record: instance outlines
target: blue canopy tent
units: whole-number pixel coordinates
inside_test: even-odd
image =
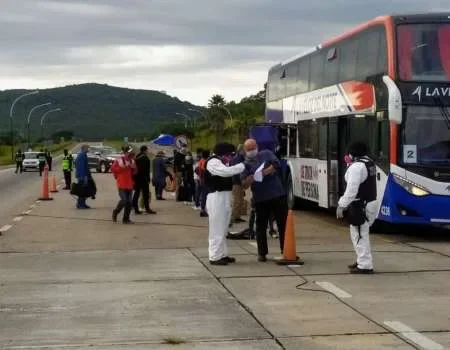
[[[171,146],[175,145],[176,139],[174,136],[167,134],[160,134],[156,139],[152,140],[152,143],[162,146]]]

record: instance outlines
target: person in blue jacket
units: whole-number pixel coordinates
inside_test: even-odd
[[[79,184],[83,184],[84,186],[88,186],[88,183],[90,175],[90,169],[89,169],[87,153],[89,149],[89,145],[81,145],[81,152],[77,156],[75,161],[76,171],[76,177]],[[91,208],[86,204],[86,197],[78,197],[77,204],[77,209],[87,209]]]

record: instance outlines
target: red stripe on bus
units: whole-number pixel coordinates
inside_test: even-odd
[[[391,121],[390,124],[390,163],[395,165],[398,164],[398,124],[395,123],[397,122]]]
[[[384,26],[386,30],[386,35],[388,59],[388,74],[391,79],[395,79],[395,37],[393,21],[391,16],[381,16],[360,25],[350,31],[322,43],[322,47],[327,47],[332,46],[346,40],[359,33],[372,27],[380,24]]]
[[[343,90],[352,106],[355,111],[363,111],[372,110],[375,106],[375,102],[374,89],[373,85],[367,83],[356,81],[350,81],[341,83]]]

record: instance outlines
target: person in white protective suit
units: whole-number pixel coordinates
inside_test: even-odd
[[[373,262],[369,234],[369,229],[376,217],[376,199],[377,195],[376,184],[376,167],[374,162],[367,155],[367,146],[361,142],[355,142],[349,148],[349,156],[352,162],[348,166],[345,176],[346,186],[345,192],[339,200],[336,215],[338,219],[346,218],[350,224],[350,232],[351,238],[357,257],[357,261],[353,264],[349,265],[350,273],[361,274],[373,274]]]
[[[215,146],[213,155],[206,161],[205,184],[208,188],[209,192],[207,196],[206,208],[209,218],[209,260],[212,265],[227,265],[236,261],[234,258],[228,256],[227,241],[226,237],[231,217],[231,211],[232,177],[241,173],[245,170],[245,165],[242,163],[232,166],[227,166],[231,160],[231,156],[235,149],[233,145],[225,143],[220,143]]]

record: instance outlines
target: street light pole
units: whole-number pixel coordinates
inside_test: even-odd
[[[176,115],[179,115],[184,117],[185,119],[185,127],[187,130],[187,123],[189,118],[190,121],[190,117],[188,115],[181,113],[176,113]]]
[[[228,108],[222,105],[218,105],[217,107],[224,109],[228,114],[230,118],[231,122],[233,122],[233,118],[231,114],[231,113]]]
[[[49,102],[47,103],[46,103],[34,106],[30,111],[28,115],[27,122],[28,141],[28,147],[30,147],[30,122],[31,116],[33,112],[34,111],[38,109],[52,104]]]
[[[14,141],[13,122],[13,113],[14,107],[18,101],[24,97],[32,95],[35,95],[39,93],[39,91],[35,90],[37,91],[30,92],[23,94],[15,99],[12,104],[10,110],[10,116],[9,114],[10,120],[10,127],[11,147],[11,159],[14,160]]]
[[[43,123],[47,115],[51,113],[56,112],[62,111],[62,109],[60,108],[54,108],[56,109],[52,109],[48,111],[47,111],[42,115],[40,123],[41,129],[41,137],[44,138],[44,134]]]

